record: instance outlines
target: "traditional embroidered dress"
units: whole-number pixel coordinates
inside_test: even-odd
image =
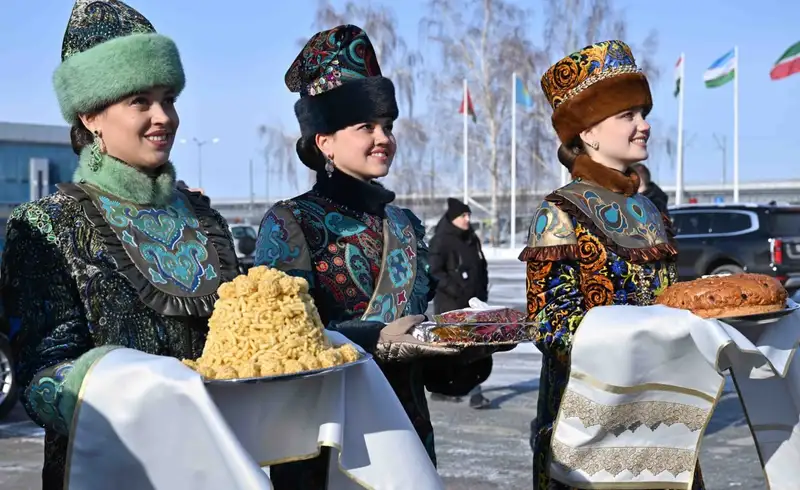
[[[199,194],[175,191],[173,169],[169,163],[155,180],[107,157],[100,173],[118,171],[127,177],[125,187],[104,189],[98,178],[60,186],[60,192],[16,209],[9,220],[2,275],[5,312],[11,325],[12,341],[24,406],[34,421],[46,429],[43,476],[44,488],[61,488],[73,407],[87,367],[105,351],[99,346],[125,346],[149,353],[184,358],[200,357],[207,332],[207,324],[219,285],[237,275],[235,254],[226,222]],[[155,205],[135,200],[149,185],[152,199],[163,203]],[[85,151],[79,173],[86,167]]]
[[[60,185],[57,193],[16,208],[8,222],[2,274],[3,311],[8,319],[24,407],[33,420],[45,429],[43,489],[60,489],[64,484],[64,467],[74,410],[83,378],[94,362],[115,346],[129,347],[149,353],[184,358],[199,358],[205,341],[207,326],[219,285],[237,275],[236,258],[228,225],[200,194],[176,190],[174,168],[169,162],[148,175],[106,154],[100,154],[95,146],[84,147],[73,183]],[[79,113],[100,108],[130,93],[164,84],[179,93],[183,86],[183,71],[173,42],[157,34],[142,15],[118,1],[77,1],[64,40],[64,61],[55,74],[57,91],[66,120],[74,123]],[[99,84],[91,94],[78,90],[91,86],[94,79]],[[108,85],[102,83],[107,77],[119,83]]]
[[[529,320],[541,323],[534,342],[543,354],[540,388],[533,438],[535,489],[567,489],[548,478],[551,433],[569,375],[571,336],[578,327],[585,313],[592,307],[607,305],[651,305],[659,292],[677,280],[672,238],[662,220],[662,216],[650,201],[638,194],[627,196],[579,177],[571,183],[550,195],[538,209],[531,227],[529,242],[521,258],[527,262],[527,293]],[[702,488],[702,479],[698,476],[696,488]]]
[[[536,212],[530,228],[528,244],[519,258],[527,263],[527,301],[529,320],[540,323],[534,343],[543,354],[537,417],[532,424],[534,490],[569,490],[567,486],[551,479],[549,469],[555,448],[551,444],[553,425],[561,408],[569,374],[572,337],[588,310],[596,306],[617,305],[651,305],[659,292],[677,280],[674,261],[677,251],[669,223],[648,199],[636,193],[639,185],[638,176],[632,171],[623,174],[594,162],[583,153],[569,163],[573,182],[547,196]],[[638,71],[629,48],[619,41],[609,41],[590,46],[561,60],[542,77],[542,87],[554,108],[553,124],[564,146],[574,146],[579,133],[606,118],[633,107],[644,107],[648,112],[652,104],[647,80]],[[703,489],[699,467],[692,488]]]
[[[276,205],[265,216],[261,225],[256,252],[256,265],[268,265],[309,280],[312,296],[328,329],[339,331],[369,351],[374,353],[381,328],[398,317],[425,313],[434,290],[427,263],[428,248],[423,240],[424,229],[420,221],[409,211],[390,205],[395,194],[376,184],[365,183],[336,171],[330,179],[322,173],[310,192]],[[457,360],[427,360],[398,359],[393,362],[378,362],[435,464],[433,432],[425,394],[425,386],[437,392],[444,386],[463,394],[476,385],[490,368],[485,361],[462,366]],[[319,457],[313,461],[272,466],[271,478],[276,488],[323,488],[325,460]]]
[[[276,205],[262,219],[256,250],[255,265],[267,265],[307,279],[316,305],[326,328],[340,332],[369,352],[375,353],[381,329],[388,323],[405,316],[424,313],[435,289],[428,271],[428,249],[423,239],[426,230],[410,211],[390,205],[396,195],[378,184],[364,182],[341,172],[321,154],[315,142],[316,134],[333,134],[342,129],[359,124],[395,120],[399,114],[392,80],[382,76],[374,49],[366,33],[357,26],[344,25],[314,34],[295,59],[285,76],[287,88],[301,95],[294,107],[301,131],[296,150],[302,162],[317,173],[317,183],[310,192]],[[435,464],[433,433],[425,396],[425,387],[434,392],[464,395],[487,377],[491,369],[491,357],[472,363],[460,359],[414,358],[415,352],[397,343],[377,360]],[[271,478],[276,490],[325,488],[328,459],[328,449],[322,449],[322,455],[309,461],[271,466]]]

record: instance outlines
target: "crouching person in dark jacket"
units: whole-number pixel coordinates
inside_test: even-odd
[[[440,313],[469,307],[469,300],[474,297],[486,302],[488,295],[488,267],[478,237],[470,225],[471,210],[468,205],[456,199],[449,198],[447,211],[437,226],[435,234],[430,243],[430,272],[438,281],[434,303],[435,313]],[[479,384],[470,394],[470,405],[474,408],[486,408],[490,406],[489,400],[484,397]],[[440,394],[433,394],[434,399],[453,399]]]

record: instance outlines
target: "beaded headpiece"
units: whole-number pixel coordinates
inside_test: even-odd
[[[562,142],[566,144],[571,142],[580,132],[615,114],[634,107],[643,106],[648,112],[652,107],[652,100],[647,80],[637,66],[631,50],[623,41],[611,40],[595,43],[567,56],[549,68],[541,78],[541,87],[553,110],[553,124]]]
[[[302,134],[297,146],[298,153],[303,163],[315,170],[320,170],[325,161],[317,150],[314,139],[317,134],[330,134],[355,124],[383,119],[396,119],[399,115],[393,82],[382,75],[375,51],[366,33],[359,27],[352,25],[343,25],[320,32],[311,37],[285,74],[285,82],[290,91],[301,94],[295,105],[295,111]]]
[[[131,94],[158,86],[170,87],[178,94],[185,86],[185,76],[177,48],[172,40],[156,32],[152,24],[141,14],[120,0],[76,0],[64,35],[61,53],[62,62],[54,74],[54,84],[63,116],[72,124],[77,123],[79,115],[93,112]]]
[[[313,96],[338,87],[347,82],[372,77],[382,76],[374,49],[366,33],[355,25],[343,25],[314,35],[306,44],[285,75],[285,83],[292,92],[298,92],[303,96]]]
[[[86,51],[99,44],[115,38],[135,33],[146,34],[156,32],[152,24],[136,10],[118,0],[76,0],[63,40],[61,57],[63,61],[75,54]]]

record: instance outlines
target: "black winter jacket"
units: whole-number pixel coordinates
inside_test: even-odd
[[[652,182],[646,185],[645,191],[642,194],[653,202],[657,209],[666,215],[669,215],[668,208],[668,195],[656,184]]]
[[[469,300],[474,297],[486,301],[488,296],[488,268],[479,239],[472,229],[462,230],[453,225],[447,218],[443,217],[437,226],[435,235],[431,241],[429,261],[431,274],[439,281],[434,300],[435,312],[439,313],[468,307]]]

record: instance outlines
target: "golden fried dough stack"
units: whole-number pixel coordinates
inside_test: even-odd
[[[214,311],[209,321],[209,334],[201,357],[195,361],[187,360],[182,361],[208,379],[225,379],[273,376],[330,367],[358,360],[361,354],[351,345],[333,346],[327,338],[317,309],[309,293],[307,281],[264,266],[250,268],[247,275],[240,275],[231,282],[221,285]]]

